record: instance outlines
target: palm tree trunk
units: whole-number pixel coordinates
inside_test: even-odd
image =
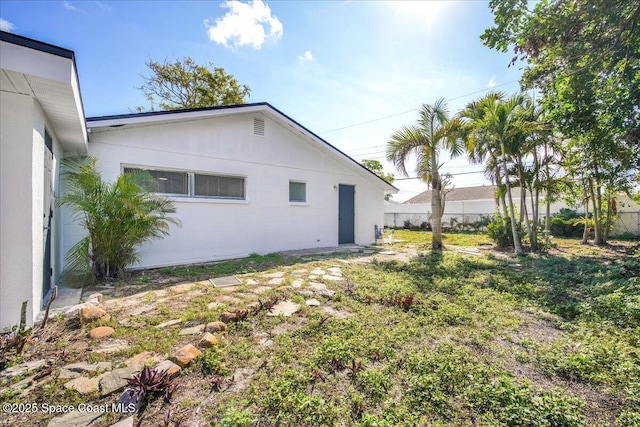
[[[516,255],[520,256],[524,256],[524,251],[521,244],[517,229],[515,214],[512,197],[508,171],[507,167],[506,156],[506,151],[503,141],[501,144],[502,157],[502,161],[504,172],[505,181],[507,192],[506,190],[508,201],[510,218],[515,251]]]
[[[518,178],[520,181],[520,200],[519,219],[521,223],[525,221],[526,215],[525,216],[526,210],[526,189],[524,185],[523,186],[522,175],[521,171],[519,168],[518,174]]]
[[[432,212],[432,250],[437,251],[442,251],[442,216],[443,212],[442,205],[442,186],[438,171],[434,168],[432,172],[432,180],[431,184],[432,190],[431,204]]]
[[[538,249],[538,237],[539,215],[539,189],[536,184],[535,189],[532,195],[532,229],[531,240],[532,250],[537,253]]]
[[[551,202],[548,193],[548,189],[547,192],[545,200],[546,205],[545,218],[545,244],[548,245],[550,244],[550,227],[551,223],[550,214],[550,208]]]
[[[550,192],[551,180],[549,170],[548,147],[548,143],[546,137],[544,140],[544,154],[546,174],[547,185],[546,189],[545,198],[546,207],[545,226],[545,243],[547,246],[550,242],[550,227],[551,223],[550,216],[550,203],[551,205],[550,196]]]

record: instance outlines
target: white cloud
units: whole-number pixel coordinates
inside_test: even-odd
[[[15,29],[15,25],[9,21],[8,21],[4,19],[0,18],[0,30],[3,31],[7,32],[11,32]]]
[[[260,49],[264,42],[270,38],[278,39],[282,37],[283,31],[283,26],[276,16],[272,16],[270,8],[261,0],[256,0],[245,3],[233,0],[228,0],[220,6],[230,9],[222,18],[216,19],[215,25],[209,25],[209,20],[204,20],[209,39],[226,47],[236,48],[247,45],[252,45],[254,49]],[[268,33],[264,30],[268,28]]]
[[[488,85],[488,87],[492,88],[496,86],[496,82],[495,77],[493,77],[489,80]]]
[[[63,4],[64,8],[71,11],[76,11],[77,9],[76,7],[72,5],[69,1],[64,1]]]
[[[313,60],[313,56],[311,52],[312,51],[305,51],[305,52],[302,56],[298,56],[297,59],[302,62],[312,61]]]

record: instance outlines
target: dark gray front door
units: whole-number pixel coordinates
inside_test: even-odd
[[[355,202],[355,187],[351,185],[339,185],[339,244],[348,243],[354,243]]]

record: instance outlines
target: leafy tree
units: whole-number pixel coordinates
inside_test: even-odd
[[[390,173],[385,173],[383,169],[383,165],[378,160],[372,160],[366,159],[361,161],[361,164],[366,168],[375,174],[389,184],[393,184],[394,180],[394,175]],[[385,195],[385,200],[389,200],[391,196],[390,194]]]
[[[538,89],[542,96],[541,100],[546,116],[572,145],[569,153],[568,170],[574,180],[579,180],[584,184],[587,198],[592,204],[596,244],[606,244],[610,214],[607,192],[612,194],[630,188],[640,164],[640,47],[640,4],[635,0],[603,0],[599,1],[545,0],[536,3],[532,10],[528,9],[529,2],[525,0],[492,0],[489,5],[494,13],[494,26],[486,30],[482,37],[487,46],[503,51],[513,48],[515,55],[512,64],[519,60],[527,61],[522,83],[526,87]]]
[[[445,206],[446,188],[446,183],[439,171],[442,165],[439,160],[439,154],[442,149],[448,149],[454,157],[462,153],[463,147],[458,142],[461,125],[459,120],[455,119],[449,120],[446,101],[440,97],[433,105],[423,104],[417,125],[403,127],[394,133],[388,142],[386,155],[388,160],[394,163],[398,170],[407,176],[406,163],[410,155],[415,155],[417,163],[417,173],[426,181],[432,191],[431,203],[432,247],[433,251],[442,251],[442,218]]]
[[[214,67],[213,63],[202,65],[196,64],[192,58],[187,57],[182,60],[160,63],[154,60],[149,60],[146,64],[151,72],[150,76],[142,76],[145,82],[139,89],[143,92],[150,104],[150,110],[154,111],[158,106],[160,110],[171,110],[242,104],[250,94],[250,88],[246,85],[240,85],[232,75],[225,72],[224,68]],[[145,107],[136,107],[139,112],[143,111]]]
[[[125,267],[138,261],[137,246],[152,239],[169,235],[169,224],[180,225],[180,221],[167,215],[176,212],[172,201],[149,193],[140,185],[144,179],[149,179],[148,174],[140,173],[120,175],[113,183],[104,182],[96,168],[96,159],[90,157],[81,159],[68,158],[63,160],[65,183],[65,192],[57,201],[57,205],[68,206],[87,231],[88,235],[71,248],[66,259],[72,271],[83,272],[89,268],[98,280],[117,277]]]

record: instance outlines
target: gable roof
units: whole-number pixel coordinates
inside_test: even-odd
[[[446,196],[446,201],[477,200],[494,200],[497,187],[494,185],[487,186],[467,187],[455,188],[449,191]],[[404,204],[413,204],[430,203],[432,191],[428,190],[419,194],[404,202]]]
[[[254,113],[261,113],[274,120],[291,128],[298,133],[303,135],[326,151],[332,154],[363,176],[367,178],[383,189],[386,193],[393,194],[398,192],[397,188],[382,179],[358,162],[319,136],[290,117],[266,102],[260,102],[246,104],[163,111],[159,111],[95,117],[86,118],[88,128],[119,127],[177,122],[199,118],[220,117],[231,115]]]

